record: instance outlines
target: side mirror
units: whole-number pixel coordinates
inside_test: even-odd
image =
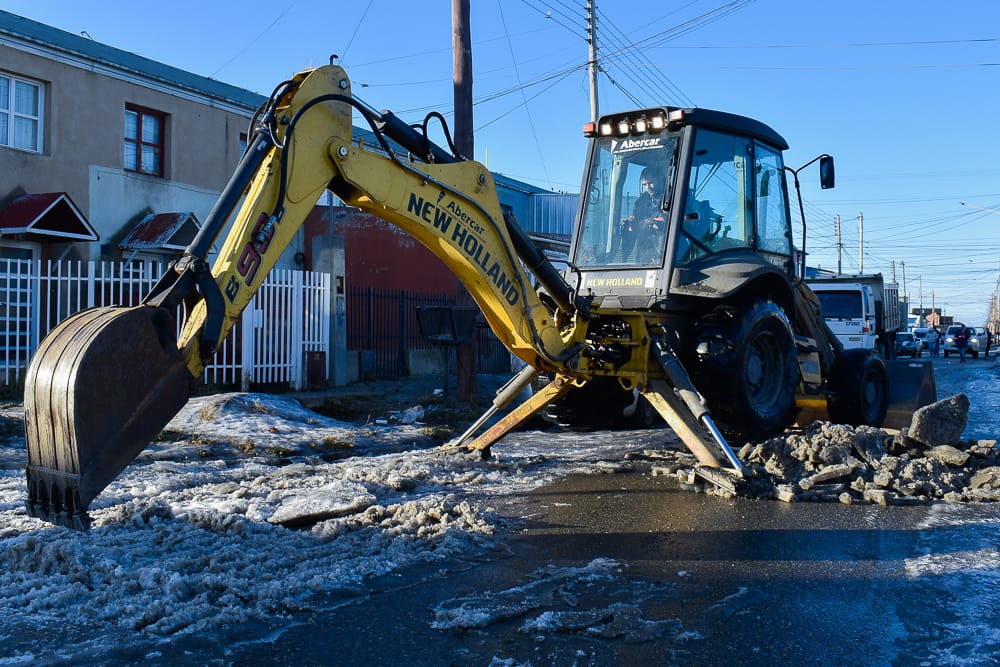
[[[820,158],[820,164],[819,168],[820,174],[820,183],[822,189],[831,189],[835,187],[835,177],[834,158],[829,155],[825,155]]]

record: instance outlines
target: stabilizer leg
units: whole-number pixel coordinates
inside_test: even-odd
[[[552,402],[560,398],[577,386],[574,381],[564,376],[557,375],[555,379],[545,387],[519,406],[466,446],[469,450],[477,450],[484,452],[495,442],[533,416],[541,409]],[[472,435],[469,430],[462,437],[463,440]],[[449,443],[448,447],[454,447],[460,444]]]

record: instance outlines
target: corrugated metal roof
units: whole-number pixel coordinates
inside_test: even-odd
[[[99,236],[86,218],[65,191],[24,195],[16,199],[0,212],[0,235],[22,235],[58,238],[71,240],[98,241]]]
[[[550,192],[549,190],[512,178],[496,172],[491,172],[498,187],[504,187],[529,194],[546,193]]]
[[[253,112],[266,101],[266,96],[241,88],[176,68],[141,56],[4,11],[0,10],[0,34],[6,34],[47,47],[93,60],[173,86],[182,88],[241,106]]]
[[[156,249],[184,250],[191,242],[201,226],[197,218],[193,212],[170,212],[166,213],[150,213],[137,223],[119,244],[119,248],[133,250]]]

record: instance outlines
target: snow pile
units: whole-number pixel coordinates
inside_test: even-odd
[[[419,564],[474,557],[490,546],[498,523],[490,507],[499,496],[528,490],[569,472],[604,472],[629,444],[620,437],[582,445],[576,434],[518,433],[517,443],[495,448],[493,458],[484,462],[478,454],[442,451],[418,425],[358,426],[322,417],[287,397],[258,394],[226,394],[192,399],[157,439],[91,504],[92,530],[83,534],[29,518],[24,510],[26,453],[17,407],[1,413],[15,426],[0,445],[0,626],[34,637],[31,628],[79,627],[81,635],[140,631],[151,638],[223,628],[252,619],[276,620],[362,593],[367,579]],[[663,431],[640,436],[663,440]],[[72,655],[72,639],[63,642]]]

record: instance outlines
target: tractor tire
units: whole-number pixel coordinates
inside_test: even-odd
[[[876,354],[871,351],[860,349],[848,349],[839,354],[833,366],[828,384],[834,393],[828,402],[829,415],[834,422],[856,426],[880,427],[885,419],[888,405],[888,372],[884,361]]]
[[[731,306],[719,306],[696,323],[695,346],[692,376],[696,386],[706,398],[715,421],[728,437],[746,440],[762,440],[782,432],[791,421],[795,405],[795,392],[798,381],[797,351],[790,323],[784,311],[770,300],[758,300],[741,311]]]

